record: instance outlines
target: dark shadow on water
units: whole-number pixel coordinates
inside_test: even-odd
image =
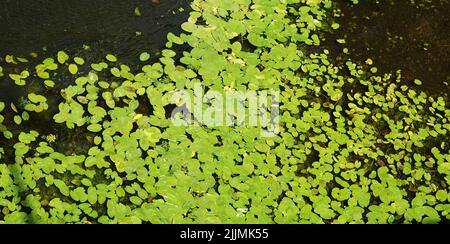
[[[448,0],[415,1],[405,0],[389,0],[383,1],[363,0],[355,6],[346,0],[339,0],[335,2],[341,10],[341,16],[335,20],[342,26],[335,33],[327,37],[324,46],[330,49],[335,56],[342,55],[342,50],[345,46],[350,50],[349,58],[361,64],[370,57],[379,71],[385,73],[394,72],[399,69],[402,71],[402,79],[405,84],[414,85],[412,81],[417,78],[423,81],[421,88],[434,94],[448,94],[450,90],[446,82],[450,82],[450,5]],[[347,44],[337,44],[336,39],[345,38]]]

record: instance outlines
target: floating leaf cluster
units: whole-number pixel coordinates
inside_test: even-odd
[[[134,70],[109,53],[100,63],[89,64],[80,57],[72,57],[61,50],[55,58],[47,58],[34,69],[6,75],[19,86],[25,85],[27,79],[41,80],[48,89],[57,89],[63,81],[58,79],[60,73],[71,74],[67,85],[60,90],[61,101],[52,119],[55,125],[61,125],[69,131],[83,130],[86,137],[74,144],[87,149],[73,154],[57,150],[60,136],[46,136],[35,130],[9,132],[5,118],[0,114],[0,136],[10,144],[0,146],[0,223],[309,223],[435,223],[450,219],[450,140],[450,111],[445,98],[431,96],[399,83],[401,74],[375,75],[365,67],[349,61],[335,65],[327,50],[311,53],[311,48],[320,44],[319,31],[325,28],[339,29],[338,23],[327,26],[327,13],[333,8],[330,0],[194,0],[188,21],[181,26],[185,33],[179,35],[169,34],[167,45],[157,62],[147,64],[151,54],[144,52],[137,58],[146,63],[138,70]],[[193,85],[199,82],[206,88],[222,91],[232,88],[244,91],[273,89],[280,90],[280,132],[274,137],[262,138],[258,127],[244,127],[173,126],[167,115],[171,93],[176,90],[194,91]],[[43,113],[51,107],[45,96],[33,92],[28,94],[26,103],[16,110],[34,115]],[[187,44],[192,48],[178,55],[171,47]],[[0,101],[0,113],[4,114],[6,104]]]

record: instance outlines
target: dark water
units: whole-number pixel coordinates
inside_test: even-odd
[[[171,32],[176,34],[181,33],[181,24],[186,21],[189,13],[189,1],[185,0],[35,0],[0,0],[0,64],[7,73],[19,73],[22,69],[34,70],[34,65],[49,57],[55,57],[56,51],[63,50],[72,57],[76,55],[84,58],[87,64],[99,62],[109,53],[113,54],[119,58],[118,64],[125,64],[134,70],[138,69],[146,63],[139,62],[139,54],[145,51],[150,53],[153,58],[148,62],[153,62],[165,46],[167,33]],[[84,129],[69,130],[63,125],[56,125],[51,117],[57,112],[61,97],[58,90],[73,82],[73,77],[69,74],[59,74],[57,78],[53,79],[57,85],[54,89],[45,89],[41,81],[29,76],[26,87],[17,87],[13,81],[6,76],[0,78],[0,100],[7,104],[6,110],[3,114],[6,118],[4,123],[16,135],[22,131],[37,130],[43,135],[54,134],[59,138],[55,149],[69,154],[78,152],[83,150],[83,145],[88,148],[93,135]],[[48,99],[49,109],[39,114],[31,113],[31,120],[24,122],[19,126],[12,123],[12,118],[15,114],[11,108],[10,104],[20,107],[20,102],[27,94],[33,92],[43,95]],[[6,54],[27,58],[31,62],[15,65],[5,63]],[[2,139],[0,145],[9,150],[12,142]],[[137,6],[140,10],[142,16],[136,16],[134,10]],[[30,55],[31,51],[37,53],[38,57],[33,59]],[[82,45],[89,45],[89,50],[84,49]],[[80,73],[88,71],[80,67]],[[101,77],[108,80],[113,77]],[[141,31],[141,36],[135,33]],[[6,154],[13,154],[12,150]],[[90,68],[85,64],[85,69]],[[45,45],[46,51],[42,50]]]
[[[435,94],[448,94],[450,90],[446,82],[450,82],[450,5],[448,0],[387,0],[383,1],[363,0],[355,6],[347,0],[339,0],[335,3],[341,10],[341,16],[335,20],[342,26],[339,30],[325,41],[325,46],[331,49],[336,56],[341,55],[342,48],[347,47],[350,51],[350,58],[357,62],[361,63],[370,57],[380,72],[394,72],[400,68],[404,83],[413,85],[412,81],[417,78],[423,81],[421,88]],[[346,44],[337,44],[335,40],[339,38],[346,38]]]
[[[158,5],[150,0],[0,0],[0,55],[13,54],[17,56],[24,55],[46,46],[51,50],[78,48],[84,44],[99,46],[104,50],[111,52],[123,58],[127,58],[143,50],[156,50],[161,48],[166,40],[167,32],[179,32],[179,25],[185,21],[188,11],[179,14],[178,9],[182,7],[187,10],[189,4],[184,0],[160,0]],[[134,14],[135,7],[139,7],[142,15],[139,17]],[[136,31],[142,32],[142,36],[136,37]]]

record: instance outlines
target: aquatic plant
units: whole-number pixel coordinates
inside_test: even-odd
[[[333,8],[330,0],[231,0],[227,1],[193,0],[189,20],[181,26],[185,33],[167,36],[168,42],[158,61],[149,64],[150,53],[136,54],[143,64],[139,70],[135,70],[110,54],[98,63],[89,64],[79,57],[71,57],[63,51],[43,61],[27,73],[7,74],[19,86],[25,85],[25,79],[51,80],[46,89],[60,89],[61,100],[52,120],[72,132],[78,129],[85,131],[74,146],[88,146],[83,153],[69,153],[55,149],[62,136],[42,138],[39,131],[8,130],[4,117],[0,116],[0,131],[9,142],[11,155],[6,158],[4,149],[0,148],[0,223],[329,223],[435,223],[449,219],[450,150],[448,137],[450,112],[446,98],[431,96],[399,83],[400,74],[378,74],[348,60],[343,67],[332,62],[328,51],[309,52],[309,48],[320,45],[319,31],[325,26],[328,11]],[[194,95],[194,84],[199,83],[211,90],[258,91],[272,89],[280,92],[280,131],[272,137],[261,137],[260,128],[247,126],[174,126],[167,114],[167,108],[175,105],[170,98],[173,91],[182,90]],[[34,115],[45,113],[51,105],[43,95],[28,93],[28,103],[17,111]],[[66,88],[60,86],[59,73],[71,74]],[[174,46],[188,44],[192,49],[181,54],[174,51]],[[5,103],[0,103],[0,114],[6,108]]]

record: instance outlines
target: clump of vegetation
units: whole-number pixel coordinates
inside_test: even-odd
[[[449,145],[450,113],[446,98],[430,96],[399,83],[400,74],[376,75],[374,69],[347,61],[340,65],[332,63],[327,50],[312,53],[309,48],[320,45],[319,31],[326,28],[338,29],[339,25],[327,26],[326,16],[333,3],[328,0],[251,1],[247,0],[218,1],[214,0],[193,0],[189,20],[181,26],[186,33],[179,35],[169,34],[167,44],[159,61],[149,64],[150,55],[145,52],[138,57],[144,64],[140,70],[134,70],[110,54],[102,62],[89,64],[80,57],[71,57],[61,50],[54,58],[45,59],[33,69],[7,74],[20,87],[32,79],[41,81],[48,90],[60,89],[60,101],[52,118],[55,125],[62,125],[71,131],[82,129],[87,137],[74,146],[89,146],[84,152],[70,154],[55,149],[61,136],[42,136],[39,131],[9,131],[4,117],[0,116],[0,131],[3,136],[0,152],[0,222],[9,223],[329,223],[435,223],[449,219],[450,149]],[[208,89],[223,90],[231,88],[244,91],[274,89],[280,91],[280,132],[273,137],[264,138],[257,127],[240,127],[174,126],[166,115],[166,108],[171,105],[170,94],[177,89],[193,92],[193,84],[198,82]],[[28,103],[17,111],[34,115],[43,113],[51,108],[45,96],[33,92],[27,95]],[[173,46],[185,44],[192,48],[177,59]],[[62,87],[58,78],[60,73],[70,73],[69,85]],[[0,113],[5,109],[5,104],[0,102]],[[5,151],[12,151],[6,158]]]

